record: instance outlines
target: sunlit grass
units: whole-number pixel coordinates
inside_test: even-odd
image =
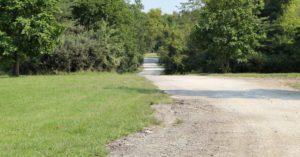
[[[158,54],[156,53],[147,53],[146,55],[145,53],[145,58],[159,58]]]
[[[136,131],[141,131],[144,127],[158,123],[151,115],[154,111],[149,105],[169,101],[168,96],[157,89],[147,80],[134,74],[128,74],[120,75],[112,73],[84,73],[80,74],[71,74],[54,76],[25,76],[18,78],[8,77],[0,79],[0,157],[33,157],[48,156],[63,157],[70,156],[74,157],[79,156],[102,156],[106,154],[105,145],[109,144],[110,142]]]

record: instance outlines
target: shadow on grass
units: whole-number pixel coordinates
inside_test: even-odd
[[[10,78],[12,76],[4,75],[0,75],[0,79],[6,78]]]
[[[3,78],[12,78],[13,77],[11,73],[2,71],[1,69],[0,71],[0,79]]]
[[[259,99],[270,99],[291,100],[300,100],[300,91],[280,90],[273,90],[259,89],[255,89],[253,90],[238,91],[228,90],[219,90],[213,91],[215,90],[167,90],[166,93],[175,95],[186,96],[203,96],[211,98],[238,98]]]
[[[12,76],[8,74],[1,71],[0,72],[0,78],[8,78],[12,77]]]

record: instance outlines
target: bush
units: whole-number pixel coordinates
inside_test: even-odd
[[[22,73],[25,74],[48,73],[65,72],[92,71],[115,71],[119,68],[125,52],[125,48],[123,44],[117,41],[117,30],[109,28],[104,22],[96,32],[92,30],[77,34],[75,33],[66,33],[62,40],[62,44],[52,53],[43,55],[36,60],[29,59],[25,59],[21,67]]]

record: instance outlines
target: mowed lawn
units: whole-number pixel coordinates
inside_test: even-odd
[[[145,127],[158,122],[151,116],[154,111],[149,104],[154,104],[163,103],[169,101],[168,96],[160,91],[147,80],[134,74],[126,74],[122,75],[111,73],[84,73],[82,74],[76,74],[45,76],[25,76],[18,78],[0,77],[0,157],[43,157],[41,156],[53,157],[102,156],[108,153],[104,147],[110,142],[136,131],[140,131]]]

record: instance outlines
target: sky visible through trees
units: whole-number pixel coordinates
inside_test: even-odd
[[[144,0],[142,1],[144,5],[144,11],[147,12],[151,9],[154,8],[161,8],[163,13],[167,13],[170,14],[174,12],[172,11],[178,11],[180,10],[176,7],[181,5],[180,4],[180,3],[185,2],[187,1],[185,0]]]

